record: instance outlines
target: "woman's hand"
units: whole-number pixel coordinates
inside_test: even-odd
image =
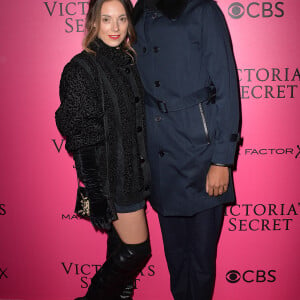
[[[109,230],[113,219],[112,213],[108,206],[108,200],[103,190],[103,186],[104,182],[100,175],[101,171],[100,169],[98,156],[101,155],[102,146],[87,146],[81,148],[72,154],[75,162],[76,169],[79,180],[83,183],[87,192],[87,195],[90,201],[90,220],[94,227],[100,229]]]
[[[229,169],[227,166],[223,166],[211,165],[208,172],[206,179],[206,191],[209,195],[210,196],[216,196],[221,195],[225,192],[227,191],[229,182]]]

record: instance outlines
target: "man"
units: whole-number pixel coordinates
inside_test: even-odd
[[[217,244],[223,218],[224,205],[235,201],[231,170],[234,160],[238,140],[239,116],[240,112],[238,86],[235,63],[232,51],[229,33],[222,12],[213,0],[138,0],[135,9],[137,40],[135,47],[137,54],[137,63],[145,89],[146,116],[148,153],[152,175],[152,189],[151,204],[158,213],[163,237],[165,252],[171,279],[171,290],[175,300],[208,300],[212,298],[215,276],[215,268]]]

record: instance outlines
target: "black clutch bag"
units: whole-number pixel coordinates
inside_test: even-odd
[[[85,187],[82,187],[78,185],[76,202],[75,209],[75,213],[80,216],[85,218],[90,216],[90,201],[87,195],[87,192]]]

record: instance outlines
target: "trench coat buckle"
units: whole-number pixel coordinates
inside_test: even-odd
[[[160,100],[156,100],[159,110],[163,113],[168,113],[167,105],[166,102]]]

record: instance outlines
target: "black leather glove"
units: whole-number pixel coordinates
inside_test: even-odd
[[[103,189],[104,181],[103,177],[105,178],[106,174],[106,170],[101,170],[100,161],[100,154],[103,146],[98,145],[94,146],[90,146],[84,147],[80,149],[73,153],[78,178],[85,186],[87,193],[87,195],[90,200],[90,219],[94,227],[100,229],[109,230],[111,227],[112,219],[112,214],[108,206],[107,197],[106,197]]]

